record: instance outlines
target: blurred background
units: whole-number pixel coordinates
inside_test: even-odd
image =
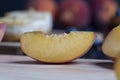
[[[110,30],[120,24],[120,0],[0,0],[0,22],[3,22],[7,24],[7,28],[3,41],[0,46],[0,53],[3,54],[23,54],[19,47],[19,39],[21,34],[25,32],[30,31],[38,30],[49,34],[50,33],[55,33],[57,34],[65,32],[68,33],[71,31],[93,31],[96,33],[97,37],[91,50],[85,55],[81,58],[85,58],[104,59],[108,59],[108,57],[103,54],[101,50],[101,46],[104,39]]]

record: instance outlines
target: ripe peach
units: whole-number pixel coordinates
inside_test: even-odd
[[[46,11],[52,13],[54,16],[56,13],[57,5],[55,1],[53,0],[30,0],[28,3],[28,8],[32,8],[39,11]]]
[[[88,23],[89,25],[90,16],[90,12],[89,8],[87,4],[84,0],[63,0],[61,4],[58,6],[60,6],[59,11],[59,20],[63,23],[65,24],[63,25],[70,26],[75,26],[80,28],[84,28]]]
[[[105,25],[103,24],[108,24],[110,21],[115,15],[117,11],[118,7],[118,6],[115,0],[92,0],[92,4],[91,4],[93,12],[93,16],[95,20],[96,24],[100,25],[102,24]]]

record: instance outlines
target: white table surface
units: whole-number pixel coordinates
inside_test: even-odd
[[[79,59],[75,60],[71,63],[65,64],[43,64],[32,59],[26,56],[8,55],[0,55],[0,80],[116,80],[115,74],[113,68],[112,69],[113,63],[111,60],[103,60],[85,59]]]

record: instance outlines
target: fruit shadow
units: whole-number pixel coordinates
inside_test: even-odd
[[[37,61],[32,61],[34,60],[30,61],[18,61],[8,62],[10,63],[17,64],[21,64],[34,65],[68,65],[79,64],[81,64],[77,62],[73,62],[61,63],[48,63]]]
[[[115,64],[111,62],[111,63],[99,62],[100,63],[95,63],[93,64],[99,67],[108,69],[113,70],[114,69],[113,65]]]
[[[113,70],[113,62],[84,62],[80,61],[82,62],[76,61],[64,63],[45,63],[38,61],[34,60],[36,61],[32,60],[28,60],[30,61],[13,61],[8,63],[17,64],[31,65],[76,65],[87,64],[96,66],[107,69]]]
[[[9,63],[18,64],[24,64],[31,65],[35,65],[44,64],[44,63],[36,61],[14,61]]]

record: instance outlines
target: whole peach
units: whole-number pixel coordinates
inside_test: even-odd
[[[59,10],[59,18],[61,22],[65,25],[70,26],[75,26],[80,28],[84,28],[89,22],[90,18],[90,11],[87,3],[83,0],[63,0],[60,5]]]
[[[93,15],[95,22],[99,25],[100,24],[104,24],[102,25],[107,24],[110,22],[110,21],[115,15],[117,11],[118,6],[115,0],[92,0],[92,5]]]
[[[46,11],[52,13],[54,16],[56,14],[56,10],[57,6],[56,2],[53,0],[30,0],[28,3],[28,8],[32,8],[39,11]]]

